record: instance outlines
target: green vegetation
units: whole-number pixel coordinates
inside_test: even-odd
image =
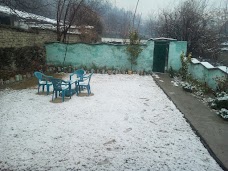
[[[129,55],[128,61],[129,60],[131,64],[131,71],[133,67],[133,65],[137,65],[137,59],[139,55],[142,51],[142,48],[140,46],[140,41],[139,36],[137,31],[133,31],[129,33],[130,44],[128,45],[126,51],[127,49],[127,52]]]

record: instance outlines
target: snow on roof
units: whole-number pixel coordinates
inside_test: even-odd
[[[45,22],[53,24],[56,24],[57,22],[56,20],[48,18],[42,16],[29,13],[17,10],[13,10],[10,8],[5,6],[1,6],[0,4],[0,12],[10,15],[15,15],[21,18],[26,19],[31,19]]]
[[[221,45],[228,46],[228,42],[224,42],[222,43],[221,44]]]
[[[90,25],[84,27],[87,29],[93,29],[95,27],[93,26],[88,26]]]
[[[107,38],[103,37],[101,38],[102,42],[107,42],[105,43],[112,42],[125,43],[123,42],[129,43],[130,41],[130,39],[126,39],[116,38]],[[139,42],[144,44],[148,41],[146,40],[140,40],[141,41]]]
[[[214,66],[207,62],[202,62],[200,63],[208,69],[210,69],[214,68]]]
[[[228,47],[224,47],[220,49],[223,51],[228,51]]]
[[[178,39],[168,38],[164,37],[161,37],[157,38],[152,38],[148,40],[163,40],[176,41]]]
[[[228,75],[228,67],[224,66],[218,66],[220,67],[216,67],[223,71],[227,73]]]
[[[191,62],[195,64],[200,63],[200,61],[195,58],[193,58],[192,57]]]

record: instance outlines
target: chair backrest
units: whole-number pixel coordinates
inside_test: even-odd
[[[42,79],[43,74],[42,73],[37,71],[38,72],[34,72],[34,76],[39,80],[43,80]]]
[[[84,75],[85,73],[86,72],[82,69],[79,69],[74,72],[78,75]]]
[[[54,78],[52,79],[51,80],[51,81],[53,85],[53,89],[56,91],[62,91],[62,84],[63,80]]]
[[[76,74],[77,76],[78,79],[79,77],[82,82],[83,78],[83,75],[84,77],[85,71],[83,69],[79,69],[75,71],[74,71],[72,75],[70,76],[70,80],[71,80],[73,75]]]

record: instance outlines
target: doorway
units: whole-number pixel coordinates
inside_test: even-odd
[[[154,56],[153,63],[153,72],[159,72],[164,73],[165,71],[165,67],[167,66],[168,60],[169,44],[169,42],[167,41],[155,41],[154,50],[154,54],[153,58]]]

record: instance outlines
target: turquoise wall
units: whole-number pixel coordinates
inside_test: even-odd
[[[223,78],[227,77],[227,74],[219,69],[210,69],[209,72],[207,79],[207,84],[208,82],[209,87],[215,90],[216,90],[217,86],[217,83],[216,78],[220,78],[224,77]]]
[[[90,44],[80,43],[72,44],[52,43],[46,44],[47,65],[58,65],[62,66],[64,59],[66,53],[65,66],[70,65],[77,67],[84,66],[90,68],[94,64],[99,67],[113,68],[121,70],[131,69],[130,64],[128,60],[129,57],[126,51],[127,45],[101,44]],[[153,64],[154,46],[154,41],[150,40],[144,45],[140,45],[143,50],[140,54],[137,60],[137,65],[132,67],[134,71],[139,70],[152,71]],[[169,57],[169,63],[168,65],[173,67],[173,69],[180,69],[180,55],[182,51],[186,52],[187,46],[187,42],[180,42],[176,41],[174,42],[170,42]]]
[[[171,66],[173,70],[177,71],[182,67],[180,57],[180,56],[183,51],[185,55],[187,52],[187,42],[185,41],[172,41],[171,43],[170,41],[169,50],[168,67],[169,70]]]
[[[192,61],[189,65],[189,70],[188,70],[192,77],[202,83],[206,83],[211,89],[216,90],[218,85],[216,78],[223,78],[227,77],[227,73],[218,68],[214,67],[212,68],[208,68],[203,65],[199,62],[200,63],[192,63]]]
[[[47,64],[62,65],[64,60],[65,54],[66,53],[65,65],[72,65],[77,67],[84,66],[90,67],[94,64],[99,67],[113,68],[118,69],[130,69],[130,63],[128,60],[128,56],[126,52],[126,45],[102,44],[83,44],[85,43],[67,44],[69,45],[58,43],[51,43],[46,45]],[[142,51],[137,60],[137,65],[133,66],[133,70],[141,70],[145,69],[147,71],[152,71],[154,42],[149,40],[146,45],[141,45]],[[67,48],[67,53],[66,51]]]
[[[193,78],[198,80],[203,83],[206,82],[206,79],[208,75],[208,71],[202,64],[198,63],[199,64],[190,64],[189,71],[189,72],[192,76]]]

